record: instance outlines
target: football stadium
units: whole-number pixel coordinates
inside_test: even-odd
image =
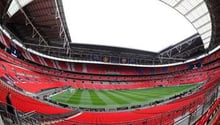
[[[220,0],[214,0],[110,0],[25,0],[0,0],[0,117],[0,125],[220,125]]]

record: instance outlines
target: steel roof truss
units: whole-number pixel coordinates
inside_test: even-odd
[[[20,8],[21,11],[25,17],[26,21],[26,25],[31,25],[32,29],[35,31],[39,38],[39,44],[43,43],[42,42],[46,45],[48,45],[48,43],[36,28],[33,24],[32,22],[27,15],[18,1],[19,0],[16,0],[17,3]]]

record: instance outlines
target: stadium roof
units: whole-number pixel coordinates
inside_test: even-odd
[[[176,10],[186,18],[192,24],[199,34],[192,35],[192,36],[182,41],[159,52],[160,53],[146,52],[126,49],[106,47],[100,46],[94,46],[78,44],[71,44],[71,40],[65,18],[63,5],[61,0],[0,0],[0,12],[1,18],[0,22],[3,28],[15,35],[12,37],[17,39],[27,48],[29,48],[41,53],[51,56],[68,59],[75,59],[76,56],[80,57],[79,59],[85,60],[84,56],[86,57],[92,54],[100,54],[104,54],[108,56],[114,56],[118,55],[122,57],[136,57],[145,58],[149,60],[148,64],[167,63],[171,63],[180,61],[184,61],[193,57],[195,57],[216,47],[219,45],[220,35],[219,26],[220,28],[220,20],[219,16],[220,10],[220,0],[205,0],[207,1],[199,0],[159,0]],[[16,6],[14,11],[10,10],[12,6]],[[201,35],[201,39],[199,38]]]
[[[206,3],[204,0],[159,0],[161,1],[178,11],[181,14],[191,23],[198,32],[202,38],[205,49],[208,48],[211,40],[212,31],[212,27],[210,14]]]

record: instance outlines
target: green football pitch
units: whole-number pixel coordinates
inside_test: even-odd
[[[107,108],[123,106],[129,106],[133,105],[149,103],[158,100],[170,97],[176,95],[194,88],[200,84],[196,84],[190,85],[192,84],[186,84],[186,85],[167,87],[148,88],[144,89],[126,90],[97,90],[77,89],[69,89],[65,90],[62,92],[51,96],[50,99],[54,101],[78,107],[93,108],[98,108],[107,107]]]

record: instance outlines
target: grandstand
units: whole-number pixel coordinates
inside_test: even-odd
[[[154,52],[124,48],[99,45],[92,45],[72,43],[65,17],[62,0],[1,0],[0,3],[0,111],[0,124],[7,125],[39,124],[60,125],[193,125],[216,125],[220,124],[220,44],[220,20],[219,16],[220,10],[220,0],[158,0],[177,11],[189,21],[198,33],[156,53]]]

